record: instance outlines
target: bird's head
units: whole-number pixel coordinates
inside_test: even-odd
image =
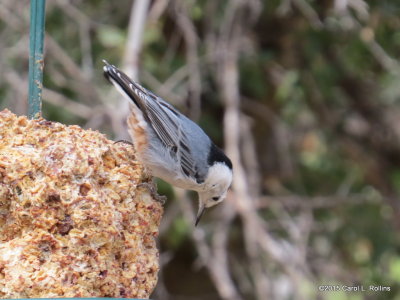
[[[222,202],[226,197],[227,191],[230,186],[232,182],[232,175],[233,175],[231,166],[221,162],[214,164],[210,167],[205,180],[202,190],[198,191],[199,197],[199,208],[197,216],[195,225],[197,226],[200,220],[206,209],[216,205],[217,204]]]

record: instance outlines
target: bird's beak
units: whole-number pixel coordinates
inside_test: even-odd
[[[200,204],[200,205],[196,219],[195,226],[197,226],[201,218],[204,213],[206,208],[204,204]]]

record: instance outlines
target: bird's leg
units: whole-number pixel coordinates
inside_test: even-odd
[[[119,143],[130,144],[128,145],[134,146],[132,142],[125,140],[117,140],[119,141],[115,141],[114,144]]]
[[[164,205],[167,199],[167,197],[162,195],[159,195],[155,187],[154,178],[151,183],[147,182],[140,183],[138,186],[139,188],[143,187],[147,189],[150,193],[153,198],[154,199]]]

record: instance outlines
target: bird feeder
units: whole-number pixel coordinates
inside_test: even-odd
[[[45,0],[31,0],[31,13],[29,72],[29,119],[24,116],[17,116],[7,110],[0,112],[0,298],[16,299],[61,298],[85,299],[99,297],[115,298],[148,299],[156,284],[159,265],[155,239],[163,210],[161,204],[154,199],[147,186],[152,184],[142,165],[137,160],[132,146],[111,141],[99,132],[49,121],[41,118],[41,101],[43,70],[43,48]]]

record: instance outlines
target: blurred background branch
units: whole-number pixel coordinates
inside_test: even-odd
[[[226,202],[208,213],[198,228],[193,228],[195,196],[159,181],[159,191],[169,196],[159,237],[162,269],[153,299],[338,299],[399,299],[400,257],[399,251],[400,207],[400,84],[399,60],[400,37],[399,4],[395,1],[338,0],[330,1],[286,0],[277,1],[249,0],[212,1],[174,0],[133,1],[129,0],[109,1],[58,0],[47,2],[43,116],[48,119],[99,130],[116,139],[128,138],[124,121],[129,107],[102,78],[102,59],[121,67],[145,85],[197,121],[219,146],[224,147],[234,163],[234,182]],[[26,114],[28,55],[29,0],[1,0],[0,5],[0,105],[19,114]],[[320,293],[317,286],[328,285],[379,285],[391,287],[391,293]]]

